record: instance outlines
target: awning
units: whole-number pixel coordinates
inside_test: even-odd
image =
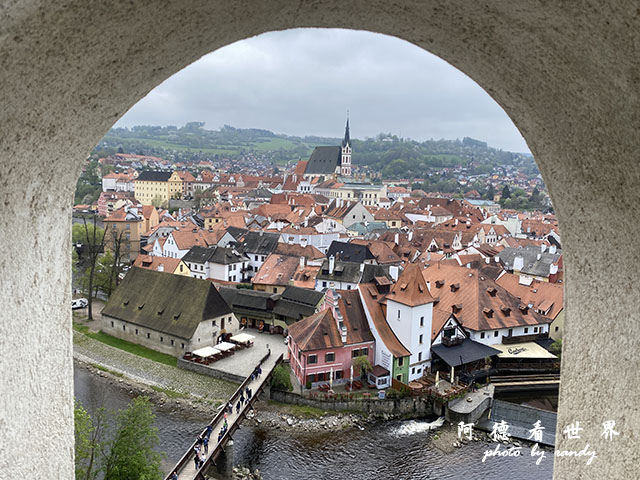
[[[243,343],[247,343],[256,338],[252,335],[244,333],[242,333],[231,337],[230,339],[232,342]]]
[[[209,346],[196,350],[192,353],[197,356],[203,358],[205,358],[221,353],[219,349]]]
[[[534,342],[522,342],[524,343],[508,344],[503,344],[495,345],[495,348],[500,350],[498,357],[501,358],[517,359],[521,358],[532,359],[553,359],[558,358],[553,354]]]
[[[466,338],[461,344],[448,347],[441,344],[432,346],[432,353],[436,355],[444,361],[447,365],[455,367],[466,364],[499,354],[501,351]]]
[[[371,372],[371,373],[375,378],[379,378],[389,376],[390,372],[386,369],[379,365],[375,365],[377,366],[374,366]]]
[[[216,349],[223,351],[232,350],[236,348],[236,345],[228,342],[221,342],[216,345]]]

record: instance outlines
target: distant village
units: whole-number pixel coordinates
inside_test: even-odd
[[[180,358],[243,333],[266,332],[286,345],[288,365],[300,386],[310,390],[357,380],[374,388],[419,388],[418,380],[429,377],[449,378],[451,384],[482,382],[495,371],[518,373],[558,372],[559,360],[552,345],[563,337],[563,260],[557,219],[553,214],[504,210],[496,201],[479,199],[477,194],[460,199],[412,188],[412,181],[377,181],[355,170],[351,165],[352,148],[348,121],[342,145],[317,147],[310,156],[282,173],[229,173],[230,166],[205,161],[192,165],[172,164],[160,158],[122,153],[98,160],[114,169],[102,178],[102,192],[96,204],[75,206],[78,215],[94,212],[104,221],[106,251],[118,250],[123,266],[120,284],[102,312],[102,331]],[[513,176],[512,181],[529,191],[542,182]],[[354,360],[365,356],[371,368],[363,372],[361,360],[354,374]]]

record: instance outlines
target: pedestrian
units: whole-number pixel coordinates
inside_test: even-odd
[[[257,369],[258,373],[258,377],[261,375],[262,371],[260,366],[258,366],[258,371]]]
[[[228,415],[226,408],[223,415],[223,416],[225,420],[227,419]]]
[[[252,393],[251,389],[246,389],[248,390],[247,395],[248,395],[248,399],[251,399],[252,395]]]
[[[228,423],[226,419],[224,421],[223,429],[226,431],[228,427]]]
[[[195,469],[198,470],[199,466],[199,457],[197,451],[195,455],[194,454],[194,459]]]
[[[194,451],[197,457],[198,452],[199,454],[200,448],[200,446],[197,442],[196,445],[194,447]]]
[[[240,397],[239,399],[242,404],[244,404],[245,399],[243,393],[242,394],[241,392]]]
[[[203,441],[203,445],[205,454],[208,454],[208,450],[209,438],[207,437],[205,437]]]
[[[241,402],[239,401],[236,406],[237,413],[239,414],[241,407]]]
[[[212,425],[208,425],[206,429],[205,437],[208,439],[209,439],[212,431]],[[226,416],[226,413],[225,414]]]
[[[201,468],[204,464],[206,460],[206,457],[204,453],[202,453],[200,457],[200,466]]]
[[[170,480],[178,480],[178,476],[176,471],[174,470],[170,478],[172,479]]]

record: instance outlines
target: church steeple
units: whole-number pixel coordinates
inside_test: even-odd
[[[349,120],[348,111],[347,113],[347,119],[346,123],[345,134],[342,144],[343,147],[350,144],[349,122]]]
[[[345,134],[344,138],[342,142],[341,153],[341,158],[339,172],[342,176],[351,176],[351,154],[352,152],[350,143],[349,120],[349,114],[347,110],[347,120],[345,130]]]

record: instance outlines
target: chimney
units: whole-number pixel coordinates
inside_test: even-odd
[[[523,257],[518,255],[514,258],[513,265],[513,270],[516,271],[521,271],[524,265],[524,259]]]
[[[553,275],[558,273],[558,265],[556,264],[551,264],[550,267],[550,275]]]
[[[300,242],[301,247],[306,248],[306,247],[308,243],[308,239],[306,238],[302,238],[301,237]]]
[[[360,273],[363,273],[364,271],[365,265],[366,264],[362,263],[360,265]]]
[[[490,257],[486,257],[485,259],[485,263],[488,264],[490,263]]]
[[[551,245],[549,249],[549,253],[552,254],[556,254],[557,250],[557,249],[556,245]]]
[[[290,237],[289,235],[288,240],[289,245],[293,245],[294,243],[294,239],[291,235]]]
[[[537,260],[540,260],[542,255],[543,254],[539,253],[537,255]]]
[[[160,272],[164,272],[164,266],[163,264],[159,264],[157,268],[157,271]]]
[[[413,237],[413,231],[409,231],[408,234],[408,241],[411,242]]]
[[[304,268],[306,263],[306,258],[303,256],[301,256],[300,259],[300,268]]]
[[[394,243],[397,245],[399,245],[399,233],[395,233],[394,238]]]
[[[264,234],[263,230],[260,230],[259,232],[259,236],[263,236],[263,232]]]
[[[394,282],[397,282],[399,274],[399,270],[398,266],[393,265],[389,267],[389,274]]]
[[[333,275],[334,270],[335,266],[335,258],[332,254],[329,258],[329,274],[332,275]]]
[[[546,250],[546,246],[543,242],[543,244],[541,244],[541,253],[544,253]]]

